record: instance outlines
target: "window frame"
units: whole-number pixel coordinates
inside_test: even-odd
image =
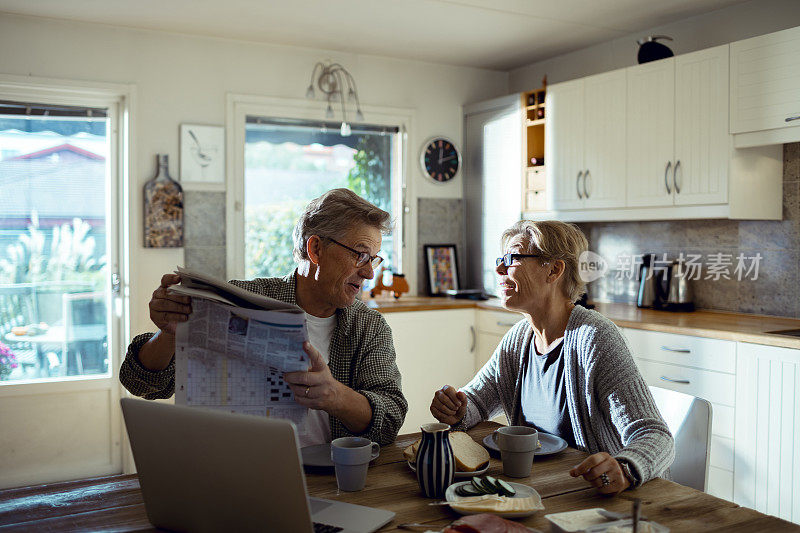
[[[235,94],[228,94],[226,108],[226,152],[228,156],[226,164],[226,278],[231,279],[243,279],[245,269],[244,212],[245,129],[247,116],[256,116],[317,121],[323,120],[323,105],[321,101]],[[362,111],[368,119],[366,123],[383,126],[395,126],[399,128],[398,140],[392,154],[393,164],[397,164],[398,184],[392,184],[400,189],[394,196],[392,209],[395,225],[399,230],[401,260],[411,287],[415,286],[415,276],[408,276],[415,269],[416,255],[408,237],[410,233],[408,212],[412,197],[408,175],[408,132],[412,130],[414,113],[411,109],[377,106],[362,106]]]

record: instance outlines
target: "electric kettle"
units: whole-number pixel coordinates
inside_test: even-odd
[[[660,278],[653,270],[653,266],[654,254],[645,254],[642,258],[642,263],[639,268],[638,278],[639,282],[639,286],[637,298],[637,307],[644,308],[650,308],[655,307],[660,300],[660,292],[659,282]]]
[[[693,292],[684,261],[674,260],[668,269],[666,287],[666,294],[663,303],[659,306],[666,310],[675,311],[694,311]]]

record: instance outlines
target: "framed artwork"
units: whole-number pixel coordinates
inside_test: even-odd
[[[185,189],[212,190],[225,190],[225,144],[224,127],[184,124],[181,125],[180,152],[180,179]]]
[[[456,244],[443,244],[439,245],[424,245],[424,250],[428,275],[430,295],[444,295],[447,290],[455,289],[459,289],[457,259],[456,248]]]

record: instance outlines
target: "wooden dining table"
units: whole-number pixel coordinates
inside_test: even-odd
[[[504,477],[500,459],[493,456],[486,474],[533,487],[542,497],[545,509],[519,521],[534,529],[549,531],[549,522],[544,518],[546,514],[597,507],[619,512],[631,512],[633,499],[641,499],[642,515],[675,531],[800,531],[799,526],[664,479],[655,479],[634,490],[629,490],[615,496],[601,496],[583,480],[570,477],[568,471],[589,455],[585,452],[569,448],[553,456],[536,456],[530,477],[519,479]],[[10,489],[0,491],[0,531],[138,531],[155,530],[147,518],[137,475],[114,475],[103,477]],[[396,531],[401,524],[415,523],[428,525],[431,530],[439,530],[459,517],[448,506],[428,505],[435,501],[422,497],[415,475],[403,457],[402,450],[419,438],[419,434],[400,435],[394,444],[382,448],[380,456],[370,466],[365,489],[357,492],[339,492],[332,470],[306,471],[308,493],[313,496],[391,510],[397,516],[380,531]],[[468,432],[478,443],[499,425],[485,421]]]

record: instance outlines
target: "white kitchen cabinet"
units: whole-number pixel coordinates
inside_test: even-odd
[[[627,206],[664,206],[673,204],[670,185],[672,163],[674,152],[674,127],[675,97],[674,79],[675,59],[666,59],[628,68],[627,73]]]
[[[475,308],[446,310],[386,313],[384,316],[392,330],[396,355],[397,364],[402,376],[402,389],[410,407],[400,433],[418,432],[420,425],[434,421],[429,409],[434,392],[446,384],[459,387],[465,384],[474,376],[476,339],[475,330]]]
[[[684,335],[649,331],[632,328],[622,328],[640,372],[648,385],[673,390],[708,400],[712,406],[712,423],[708,474],[706,491],[710,494],[729,500],[733,499],[733,483],[735,467],[734,424],[737,403],[736,392],[736,369],[737,351],[735,342]]]
[[[800,26],[790,29],[731,43],[730,110],[730,132],[736,135],[736,146],[752,146],[800,141],[800,70],[797,65],[797,59],[800,55]]]
[[[552,205],[557,209],[606,208],[623,206],[625,194],[625,106],[626,76],[624,69],[550,86],[547,93],[548,120],[546,124],[546,156],[547,168],[551,175]]]
[[[532,219],[555,219],[569,222],[721,218],[780,220],[782,216],[783,182],[782,145],[777,145],[740,149],[730,133],[730,45],[725,45],[608,73],[557,84],[548,88],[548,119],[546,125],[547,190],[551,191],[550,211],[523,214]],[[601,95],[606,107],[596,106],[595,95]],[[613,117],[625,117],[619,126],[613,127]],[[624,101],[624,111],[613,110]],[[618,88],[623,75],[626,83]]]
[[[477,331],[477,348],[475,354],[475,371],[477,372],[490,358],[499,344],[506,332],[518,322],[522,318],[520,314],[503,311],[499,311],[483,310],[479,309],[477,312],[477,319],[476,323]]]
[[[626,73],[624,69],[614,71],[584,78],[584,110],[585,114],[583,191],[585,208],[610,208],[625,206],[626,176]]]
[[[800,524],[800,350],[743,343],[738,343],[736,395],[734,502]]]
[[[728,46],[722,46],[638,66],[628,69],[628,206],[654,206],[722,204],[727,203],[728,171],[732,141],[727,128],[728,112]]]
[[[583,79],[551,85],[547,91],[546,100],[547,119],[545,125],[545,162],[551,201],[547,203],[558,210],[580,209],[583,205],[582,179],[584,168],[584,156],[583,135],[585,118],[583,109],[584,101]]]
[[[731,158],[732,140],[728,130],[729,46],[720,46],[713,48],[675,57],[675,132],[672,193],[675,205],[702,205],[727,203],[728,193],[729,162]]]

